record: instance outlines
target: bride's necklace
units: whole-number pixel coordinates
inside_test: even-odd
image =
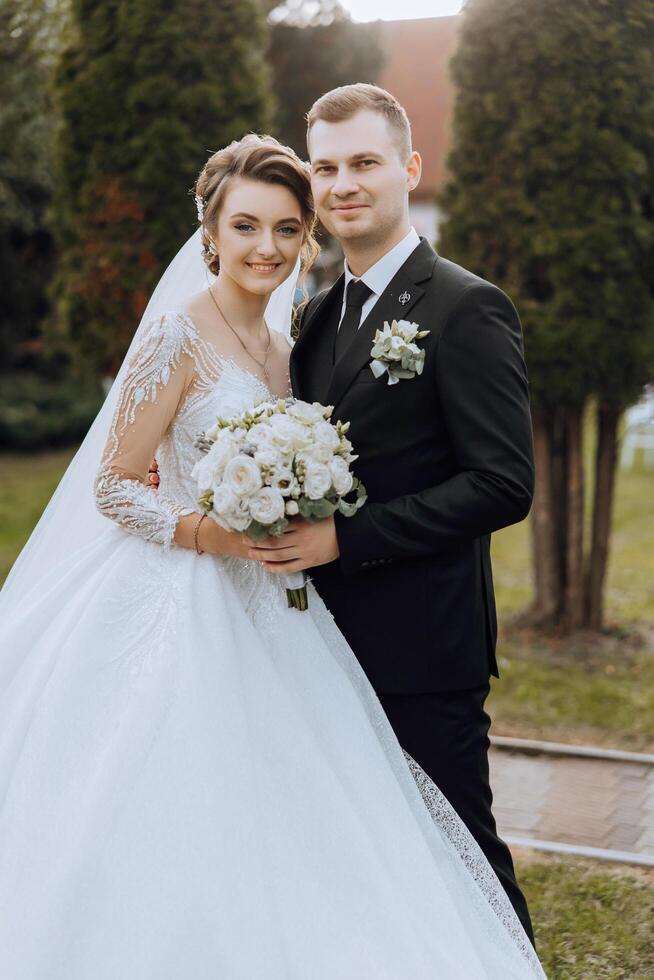
[[[266,329],[268,341],[264,356],[263,362],[259,361],[250,351],[241,338],[239,334],[231,324],[225,315],[214,295],[210,286],[208,291],[221,317],[240,343],[246,353],[262,370],[266,383],[268,383],[270,379],[267,369],[268,356],[271,348],[271,333],[264,319],[263,323]]]

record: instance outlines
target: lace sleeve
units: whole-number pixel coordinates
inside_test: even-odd
[[[192,512],[165,497],[162,492],[149,489],[146,484],[147,468],[193,380],[194,368],[192,326],[184,317],[167,314],[148,325],[141,345],[132,358],[120,391],[118,403],[95,483],[95,499],[99,512],[128,531],[169,548],[172,542],[179,517]]]

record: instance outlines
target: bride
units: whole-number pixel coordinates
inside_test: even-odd
[[[107,401],[9,577],[0,599],[0,972],[3,980],[464,980],[544,977],[537,957],[485,857],[438,789],[401,749],[366,678],[311,584],[308,613],[288,608],[283,582],[247,556],[252,542],[201,517],[190,470],[200,455],[193,442],[202,430],[266,397],[288,395],[291,305],[300,262],[306,270],[316,252],[308,171],[293,152],[271,138],[249,135],[209,158],[196,185],[201,227],[177,256],[157,287]],[[156,453],[162,482],[158,492],[145,486],[148,463]]]

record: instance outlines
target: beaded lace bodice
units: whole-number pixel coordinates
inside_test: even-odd
[[[197,490],[190,473],[201,452],[193,446],[197,436],[215,423],[217,415],[230,416],[262,399],[274,397],[270,390],[258,376],[219,353],[215,346],[202,337],[191,319],[184,313],[170,312],[146,325],[143,340],[130,362],[123,384],[95,484],[96,505],[101,513],[127,530],[170,548],[179,517],[197,510]],[[159,466],[162,486],[156,492],[146,486],[147,467],[155,455]]]

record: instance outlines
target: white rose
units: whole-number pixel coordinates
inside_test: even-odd
[[[324,419],[324,408],[318,403],[309,404],[301,401],[297,401],[288,406],[286,411],[289,416],[297,421],[306,425],[312,425]]]
[[[214,488],[213,495],[213,510],[221,516],[229,517],[230,513],[238,508],[238,499],[232,490],[222,484]]]
[[[323,420],[314,425],[312,431],[314,439],[317,444],[328,448],[332,451],[339,447],[340,438],[334,427],[328,422]]]
[[[331,487],[332,483],[332,477],[329,469],[327,465],[316,463],[308,463],[304,481],[304,491],[307,497],[312,500],[318,500],[324,497]]]
[[[296,516],[299,512],[299,508],[297,502],[294,500],[287,500],[285,506],[285,511],[287,516]]]
[[[293,471],[290,467],[277,467],[270,476],[270,486],[277,490],[284,496],[288,496],[298,487],[298,483]]]
[[[204,491],[210,487],[216,482],[215,477],[215,466],[208,453],[195,463],[191,472],[192,477],[197,481],[197,485],[200,491]]]
[[[296,458],[298,461],[303,463],[307,466],[314,464],[320,464],[327,465],[333,457],[333,450],[327,446],[315,443],[309,447],[297,453]]]
[[[341,496],[345,496],[351,490],[353,482],[353,478],[346,461],[341,457],[334,457],[330,464],[330,470],[335,491]]]
[[[224,484],[240,497],[251,495],[263,486],[259,466],[251,457],[237,455],[227,463],[223,477]]]
[[[230,530],[241,532],[246,531],[252,522],[252,519],[249,513],[240,513],[230,515],[228,519]]]
[[[248,438],[251,443],[258,448],[268,448],[272,445],[273,433],[271,426],[267,423],[258,423],[249,430]]]
[[[310,441],[310,434],[307,428],[285,415],[276,415],[271,418],[270,423],[272,430],[272,444],[285,453],[292,453],[308,445]]]
[[[254,458],[257,463],[261,466],[278,467],[283,464],[284,459],[284,455],[276,449],[271,447],[256,450]]]
[[[238,449],[232,439],[221,439],[214,443],[204,457],[196,463],[191,474],[197,479],[199,488],[204,489],[221,481],[226,463],[238,454]]]
[[[249,501],[249,507],[252,518],[262,524],[267,525],[273,524],[284,516],[285,508],[285,502],[280,492],[272,488],[264,487],[255,494]]]

